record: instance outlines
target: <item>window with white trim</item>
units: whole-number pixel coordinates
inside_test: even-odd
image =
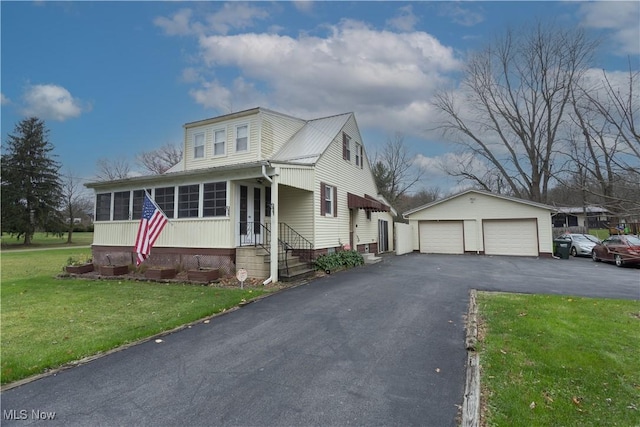
[[[357,167],[363,168],[363,152],[362,145],[358,143],[356,143],[355,148],[355,163]]]
[[[111,218],[111,193],[101,193],[96,195],[96,221],[109,221]]]
[[[200,184],[195,184],[193,185],[178,186],[178,218],[191,218],[199,216],[199,196]]]
[[[336,187],[323,183],[321,185],[321,215],[333,217],[337,216],[336,207],[337,209],[336,199]]]
[[[130,199],[131,191],[122,191],[120,192],[114,192],[113,220],[130,220]]]
[[[235,151],[238,152],[249,151],[248,132],[248,125],[242,125],[236,127],[236,142]]]
[[[226,141],[226,131],[223,129],[214,131],[213,152],[213,156],[224,156],[226,153],[225,149]]]
[[[351,139],[347,134],[343,132],[343,159],[349,161],[351,160],[351,150],[350,143]]]
[[[168,218],[174,218],[175,187],[164,187],[162,188],[155,188],[155,194],[154,199],[159,208],[163,211]]]
[[[226,191],[227,185],[226,181],[221,182],[205,183],[203,186],[203,217],[221,216],[223,217],[227,215]]]
[[[204,158],[205,148],[205,136],[204,132],[198,132],[200,133],[195,133],[193,137],[194,143],[194,158]]]

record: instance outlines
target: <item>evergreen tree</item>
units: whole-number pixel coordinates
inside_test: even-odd
[[[36,229],[50,230],[57,227],[60,217],[58,211],[62,196],[62,188],[58,173],[60,166],[53,158],[53,146],[48,140],[48,131],[44,122],[36,117],[32,117],[23,120],[16,125],[13,135],[8,136],[1,158],[1,196],[2,206],[1,223],[2,231],[24,238],[24,244],[29,245]]]

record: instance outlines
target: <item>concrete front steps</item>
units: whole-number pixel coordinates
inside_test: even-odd
[[[283,261],[279,262],[279,279],[283,281],[290,281],[304,278],[312,275],[315,273],[315,269],[309,266],[307,262],[300,261],[299,256],[293,256],[289,255],[287,258],[287,264]]]
[[[376,257],[375,254],[371,253],[363,253],[362,255],[364,259],[365,264],[374,264],[379,262],[383,260],[382,259],[381,257]]]
[[[270,276],[270,254],[264,249],[260,247],[249,246],[247,247],[240,247],[236,248],[236,264],[237,268],[246,268],[249,277],[263,277],[265,278]],[[283,260],[279,262],[279,280],[286,281],[301,279],[314,274],[315,270],[307,265],[307,263],[300,261],[299,257],[289,254],[287,258],[287,265]]]

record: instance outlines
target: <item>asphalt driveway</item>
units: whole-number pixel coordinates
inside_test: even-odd
[[[81,426],[110,425],[185,425],[296,426],[393,425],[454,426],[463,397],[465,372],[464,321],[470,289],[563,294],[640,300],[640,268],[621,268],[584,259],[559,260],[510,257],[411,255],[385,257],[384,262],[334,274],[250,304],[241,309],[162,338],[161,344],[153,340],[2,393],[2,425],[41,425],[38,414],[56,413],[47,425]]]

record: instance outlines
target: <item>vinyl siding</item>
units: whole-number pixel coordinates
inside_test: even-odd
[[[187,170],[206,168],[257,161],[259,146],[258,140],[259,134],[259,114],[242,117],[218,123],[201,125],[187,128],[185,132],[184,150],[185,168]],[[241,125],[249,125],[249,131],[248,138],[249,150],[246,152],[235,152],[236,128]],[[214,131],[220,129],[225,130],[226,136],[225,156],[213,157],[213,145]],[[201,132],[205,132],[205,152],[203,158],[194,158],[194,135]]]
[[[185,129],[184,151],[185,155],[185,170],[204,168],[257,161],[269,158],[279,149],[297,132],[304,126],[306,121],[268,111],[256,111],[256,113],[218,122],[209,122],[205,121],[200,124],[191,125]],[[245,124],[249,126],[249,152],[235,152],[236,130],[237,126]],[[224,130],[226,137],[225,156],[213,157],[213,150],[214,134],[215,130]],[[202,132],[205,134],[205,152],[203,158],[194,158],[194,135]]]
[[[293,119],[295,118],[280,115],[269,112],[263,112],[261,121],[262,125],[261,134],[261,153],[263,159],[271,158],[289,139],[305,125],[305,121],[300,119]]]
[[[214,248],[230,248],[236,246],[232,242],[232,233],[231,222],[229,218],[219,219],[197,219],[173,220],[165,226],[155,244],[156,247],[191,247]],[[139,221],[116,221],[114,222],[97,222],[94,226],[94,245],[117,246],[129,246],[133,248],[139,224]]]
[[[285,223],[315,245],[313,234],[314,215],[313,211],[314,207],[314,193],[282,185],[279,188],[279,222]]]
[[[377,196],[377,191],[368,161],[365,161],[362,169],[355,165],[355,156],[352,149],[351,161],[344,160],[342,154],[342,133],[340,132],[320,158],[316,166],[316,171],[314,204],[315,230],[316,237],[315,248],[322,248],[331,247],[349,243],[349,210],[346,196],[348,192],[362,196],[366,195]],[[337,217],[320,216],[320,182],[337,187]],[[377,242],[377,219],[375,222],[372,215],[372,220],[362,222],[362,227],[358,226],[358,233],[362,244]],[[355,142],[362,144],[362,140],[353,114],[342,129],[351,137],[352,147]],[[359,222],[360,215],[364,215],[364,211],[359,210],[358,215]],[[366,151],[363,157],[367,158]],[[369,240],[364,243],[363,239]]]
[[[306,168],[298,167],[283,167],[280,169],[279,184],[285,185],[309,191],[314,191],[314,181],[315,173],[313,169],[308,167]]]

